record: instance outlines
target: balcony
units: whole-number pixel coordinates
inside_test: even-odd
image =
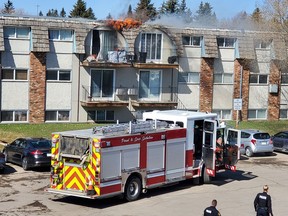
[[[82,86],[82,93],[83,93],[81,101],[81,105],[84,107],[92,107],[96,108],[111,107],[128,107],[132,106],[136,109],[143,108],[155,109],[160,108],[176,108],[178,104],[178,100],[176,94],[172,93],[176,90],[173,88],[162,88],[161,97],[155,97],[139,98],[139,89],[134,87],[121,87],[115,88],[115,91],[112,97],[108,98],[98,97],[92,97],[88,91],[89,87],[87,86]]]

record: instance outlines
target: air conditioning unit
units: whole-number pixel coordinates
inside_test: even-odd
[[[127,89],[125,88],[117,88],[116,91],[116,95],[126,95],[127,93]]]
[[[278,93],[278,85],[276,84],[269,84],[269,93]]]
[[[131,88],[129,89],[128,90],[128,95],[137,95],[138,93],[137,89],[135,88]]]

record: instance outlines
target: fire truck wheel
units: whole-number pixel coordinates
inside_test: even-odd
[[[211,182],[212,177],[207,174],[206,167],[204,167],[203,172],[202,179],[203,177],[203,183],[206,184],[210,184]]]
[[[134,176],[135,177],[130,177],[127,181],[125,188],[125,199],[128,201],[134,201],[138,199],[141,193],[141,182],[139,178]]]
[[[22,160],[22,167],[25,171],[29,169],[28,164],[28,160],[25,156]]]

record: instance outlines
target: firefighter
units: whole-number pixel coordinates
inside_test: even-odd
[[[217,138],[216,143],[216,158],[218,162],[222,162],[223,158],[222,153],[223,155],[223,139],[221,136]]]
[[[211,206],[206,208],[204,211],[204,216],[221,216],[220,212],[216,209],[217,204],[217,200],[215,199],[213,200],[212,201]]]
[[[256,216],[273,216],[272,210],[272,206],[271,197],[272,196],[268,195],[268,189],[269,189],[268,185],[264,185],[263,188],[263,192],[257,194],[254,200],[254,207],[257,214]]]

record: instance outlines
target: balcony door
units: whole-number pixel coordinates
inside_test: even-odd
[[[148,71],[140,71],[139,90],[139,98],[144,100],[146,99],[158,101],[160,96],[160,89],[161,75],[161,71],[155,70],[150,71],[146,70]]]
[[[91,96],[95,98],[106,98],[104,99],[112,98],[113,96],[114,76],[114,71],[112,70],[91,70]]]

